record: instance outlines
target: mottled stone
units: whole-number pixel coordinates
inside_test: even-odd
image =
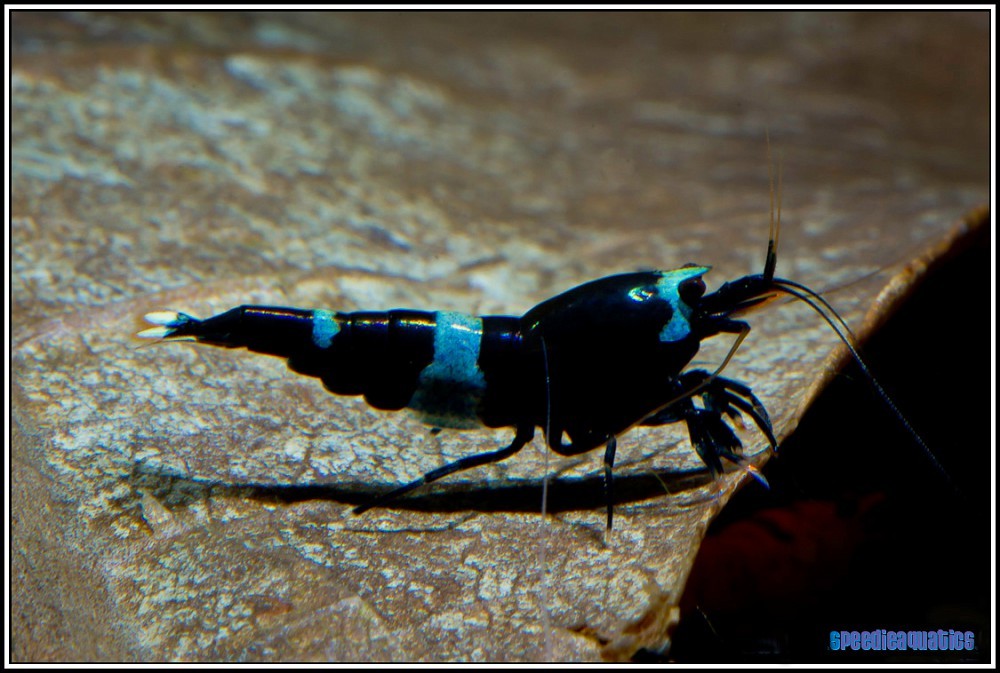
[[[989,197],[989,14],[706,14],[13,13],[11,81],[11,651],[14,661],[513,661],[626,659],[640,648],[663,650],[703,531],[745,475],[733,472],[712,485],[683,474],[701,467],[681,427],[637,429],[619,441],[617,527],[605,543],[599,452],[567,462],[532,446],[504,463],[453,475],[415,500],[352,517],[350,507],[453,459],[506,445],[509,431],[445,432],[433,437],[407,414],[377,413],[355,398],[337,398],[268,357],[181,344],[137,348],[142,315],[166,309],[207,316],[247,302],[358,311],[403,307],[473,314],[516,314],[580,282],[615,272],[705,264],[708,290],[763,265],[768,209],[765,129],[783,166],[783,223],[778,273],[819,288],[854,283],[831,298],[858,333],[877,323],[952,240],[955,222]],[[806,307],[783,306],[752,315],[754,330],[726,373],[752,385],[784,437],[832,369],[835,337]],[[542,474],[561,470],[547,525],[539,517]],[[730,343],[722,339],[698,357],[717,362]],[[646,478],[665,472],[670,495]]]

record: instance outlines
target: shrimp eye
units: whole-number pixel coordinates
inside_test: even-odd
[[[686,279],[679,284],[678,289],[679,294],[683,302],[689,306],[693,306],[698,302],[705,292],[706,286],[703,280],[699,277],[695,277]]]

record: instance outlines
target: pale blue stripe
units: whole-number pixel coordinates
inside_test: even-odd
[[[692,308],[682,301],[679,294],[679,286],[683,281],[701,276],[708,271],[709,267],[692,266],[659,273],[661,277],[657,284],[657,290],[659,297],[668,303],[673,311],[669,321],[660,332],[659,339],[664,342],[674,342],[683,340],[691,334],[690,317],[692,313]]]
[[[313,327],[312,338],[315,345],[324,349],[329,348],[332,344],[332,340],[340,330],[340,326],[336,320],[334,312],[322,309],[313,310]]]

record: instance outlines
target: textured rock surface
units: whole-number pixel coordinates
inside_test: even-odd
[[[492,449],[508,440],[505,432],[444,432],[436,437],[404,414],[378,413],[354,398],[335,398],[270,358],[178,344],[143,348],[131,336],[148,310],[175,309],[205,315],[250,302],[355,310],[405,307],[515,314],[576,283],[617,271],[710,263],[709,287],[760,268],[767,229],[766,127],[784,158],[784,206],[779,273],[818,288],[851,283],[829,297],[859,333],[876,323],[950,241],[962,216],[988,199],[989,31],[987,14],[570,14],[68,14],[14,14],[12,20],[12,653],[15,660],[587,660],[628,658],[639,648],[662,649],[701,534],[742,477],[736,473],[708,485],[680,427],[630,433],[620,444],[621,497],[614,534],[605,542],[598,452],[567,462],[544,454],[540,440],[507,462],[453,476],[417,499],[355,518],[349,507],[460,455]],[[752,384],[784,436],[831,369],[835,337],[805,306],[782,306],[753,315],[754,330],[727,373]],[[540,520],[541,474],[562,471],[547,524]],[[728,345],[720,343],[698,357],[716,363]],[[664,475],[670,496],[643,477]],[[745,433],[752,452],[762,449],[759,436]]]

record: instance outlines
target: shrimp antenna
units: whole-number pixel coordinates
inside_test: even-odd
[[[769,178],[770,207],[769,212],[769,238],[765,261],[763,276],[766,280],[773,279],[776,267],[778,242],[780,234],[781,194],[781,166],[779,157],[777,203],[777,217],[775,207],[775,192],[773,162],[769,137],[769,132],[765,131],[767,148],[767,159]]]
[[[963,494],[951,478],[929,446],[923,438],[901,412],[898,407],[876,378],[857,350],[857,339],[844,320],[820,294],[802,284],[782,278],[774,278],[772,282],[775,289],[803,301],[821,316],[827,322],[847,348],[864,375],[882,401],[896,417],[921,449],[932,465],[944,478],[955,493],[964,498]]]
[[[953,490],[961,495],[960,491],[927,443],[906,418],[879,382],[861,357],[857,345],[858,340],[846,322],[821,294],[802,284],[775,276],[777,250],[780,233],[782,190],[782,165],[780,155],[778,162],[778,180],[777,197],[775,196],[774,173],[769,133],[765,130],[770,190],[770,215],[769,238],[763,275],[764,280],[770,282],[773,288],[802,301],[823,317],[847,348],[864,375],[880,398],[897,418],[938,472],[942,474]]]

